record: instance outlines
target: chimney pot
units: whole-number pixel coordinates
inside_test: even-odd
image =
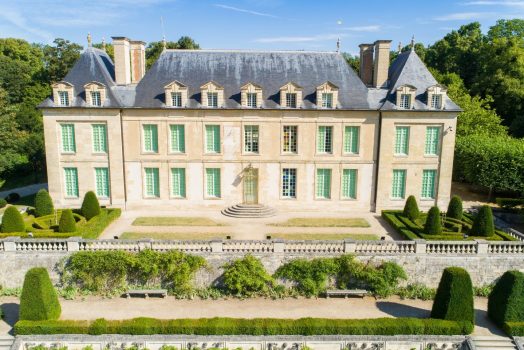
[[[138,83],[145,74],[145,43],[142,41],[130,41],[131,66],[131,83]]]
[[[112,37],[113,41],[114,53],[115,79],[117,85],[127,85],[131,83],[131,71],[130,48],[130,43],[128,38],[124,37]]]
[[[373,62],[374,48],[374,44],[359,44],[360,52],[360,77],[363,82],[366,86],[371,86],[373,83]]]

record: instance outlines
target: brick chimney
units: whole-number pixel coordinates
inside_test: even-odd
[[[381,88],[387,86],[388,78],[388,73],[390,62],[390,54],[391,40],[377,40],[374,44],[375,57],[374,64],[373,86],[376,88]]]
[[[131,70],[131,83],[138,83],[145,74],[145,43],[141,41],[130,41]]]
[[[131,83],[131,65],[130,46],[130,42],[128,38],[124,37],[112,37],[113,41],[114,53],[115,79],[117,85],[127,85]]]
[[[360,77],[363,82],[366,86],[371,86],[373,82],[373,67],[374,61],[373,63],[374,44],[359,44],[360,52]]]

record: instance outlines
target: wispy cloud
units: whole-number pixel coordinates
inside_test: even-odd
[[[12,8],[0,6],[0,18],[21,30],[24,32],[32,34],[41,38],[50,43],[53,39],[53,35],[49,32],[41,29],[31,24],[33,21],[28,21],[24,15],[20,12]]]
[[[259,12],[247,9],[239,8],[227,5],[221,4],[214,4],[214,6],[224,9],[237,12],[246,13],[251,15],[267,17],[273,18],[277,18],[279,17],[271,14]]]
[[[370,25],[366,26],[356,26],[341,28],[341,29],[349,31],[358,32],[377,32],[381,30],[381,26],[379,25]]]
[[[445,15],[434,17],[433,19],[437,21],[447,21],[466,20],[472,20],[476,19],[483,18],[489,15],[489,13],[481,12],[461,12],[457,13],[452,13]]]
[[[323,34],[325,35],[302,36],[287,36],[273,37],[259,38],[254,40],[255,42],[262,43],[291,43],[295,42],[297,43],[325,41],[328,40],[335,40],[347,36],[343,34]]]
[[[513,7],[524,8],[524,1],[510,0],[498,0],[500,1],[492,0],[480,0],[478,1],[468,1],[464,3],[464,5],[473,6],[502,6]]]

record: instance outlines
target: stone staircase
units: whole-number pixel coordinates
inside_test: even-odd
[[[14,341],[14,337],[7,335],[0,335],[0,350],[10,350],[11,347]]]
[[[260,204],[237,204],[222,210],[222,214],[226,216],[237,218],[261,218],[270,217],[276,215],[276,210],[267,206]]]
[[[475,347],[475,350],[514,350],[518,349],[515,343],[511,338],[507,337],[491,335],[492,336],[472,336],[471,338],[472,342]]]

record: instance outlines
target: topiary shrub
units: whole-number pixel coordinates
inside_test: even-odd
[[[47,190],[43,189],[40,190],[39,190],[35,197],[35,202],[34,200],[35,208],[35,216],[38,217],[54,214],[54,208],[52,200]]]
[[[9,193],[8,196],[5,197],[5,199],[7,202],[12,204],[18,202],[20,199],[21,198],[19,194],[15,192],[11,192],[13,193]]]
[[[490,237],[494,235],[495,231],[493,216],[491,207],[485,205],[480,208],[474,220],[472,227],[470,231],[470,235],[477,236]]]
[[[7,201],[5,199],[1,198],[0,199],[0,208],[4,208],[7,204]]]
[[[498,281],[489,296],[488,303],[488,315],[496,324],[502,327],[507,322],[520,322],[524,321],[524,273],[517,271],[507,271]]]
[[[223,277],[225,289],[230,293],[239,296],[250,296],[256,294],[266,293],[274,283],[273,278],[269,275],[259,259],[256,258],[251,255],[247,255],[243,258],[235,260],[225,265]]]
[[[68,233],[75,232],[76,230],[76,222],[72,213],[71,209],[64,209],[62,212],[59,223],[58,231],[61,233]]]
[[[427,215],[427,217],[424,228],[424,232],[427,234],[432,235],[437,235],[442,234],[442,227],[441,222],[440,211],[438,207],[434,206],[429,211]]]
[[[474,308],[473,285],[469,274],[465,269],[457,267],[448,267],[443,272],[436,294],[431,312],[431,318],[441,319],[455,321],[466,321],[474,323]]]
[[[419,218],[420,214],[420,213],[417,202],[414,196],[412,195],[408,197],[402,214],[411,220],[414,221]]]
[[[95,193],[92,191],[88,191],[85,195],[82,203],[81,210],[82,215],[88,220],[100,214],[101,210],[98,200]]]
[[[49,275],[46,269],[41,267],[29,269],[25,276],[22,292],[20,299],[20,320],[55,320],[59,318],[61,313],[61,307],[55,290],[49,277]]]
[[[450,201],[448,207],[446,214],[446,218],[451,218],[459,220],[462,220],[463,214],[463,206],[461,198],[458,196],[453,196]]]
[[[1,233],[10,233],[25,232],[25,224],[23,219],[17,208],[13,206],[11,206],[6,209],[2,218]]]

